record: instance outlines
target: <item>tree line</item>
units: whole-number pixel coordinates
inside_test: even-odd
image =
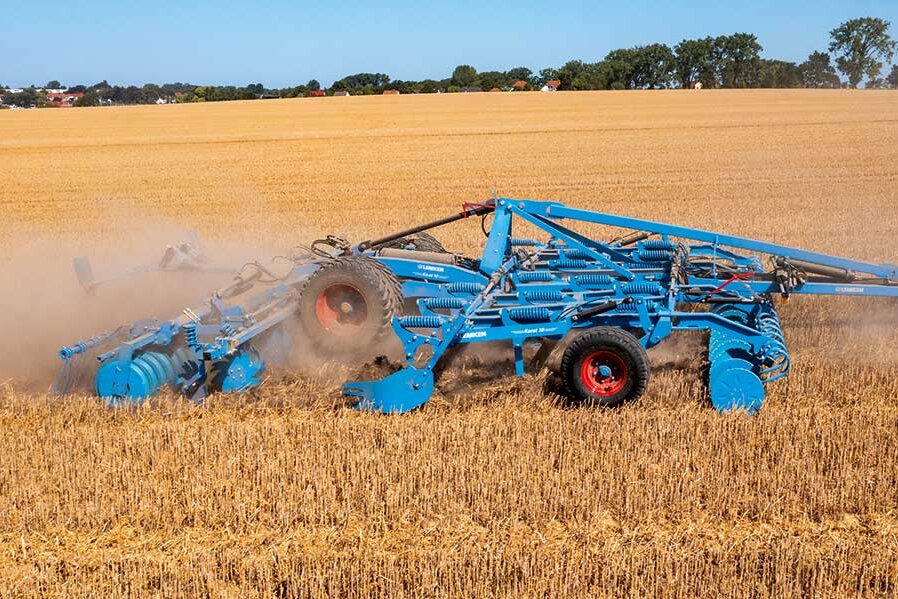
[[[344,77],[334,82],[325,93],[347,92],[354,95],[380,94],[389,89],[405,93],[459,92],[474,89],[540,89],[551,81],[559,81],[561,90],[604,90],[694,88],[815,88],[857,87],[863,81],[867,87],[889,87],[898,89],[898,63],[883,77],[883,66],[894,58],[898,45],[889,33],[890,23],[881,18],[865,17],[846,21],[830,32],[830,42],[826,51],[814,51],[801,63],[762,57],[763,48],[754,34],[739,32],[729,35],[683,40],[673,47],[660,43],[613,50],[596,63],[572,60],[557,68],[544,68],[535,73],[527,67],[516,67],[506,71],[477,71],[472,65],[458,65],[449,78],[414,81],[393,80],[384,73],[360,73]],[[79,85],[68,88],[68,92],[85,94],[74,102],[78,107],[105,104],[145,104],[159,101],[197,102],[299,97],[322,94],[321,84],[314,79],[305,84],[279,89],[269,89],[258,83],[243,86],[217,86],[176,83],[120,87],[104,81],[88,87]],[[46,93],[33,86],[18,93],[6,92],[0,98],[5,105],[40,106],[47,103]],[[51,81],[46,88],[61,88],[59,81]],[[843,82],[836,70],[846,78]]]

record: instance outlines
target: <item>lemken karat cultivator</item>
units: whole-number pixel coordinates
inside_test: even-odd
[[[650,372],[646,350],[660,343],[673,331],[709,331],[709,385],[711,401],[718,410],[759,410],[765,397],[764,386],[789,374],[790,358],[773,298],[798,294],[898,297],[898,269],[722,234],[568,207],[560,203],[500,198],[479,204],[466,204],[459,214],[354,246],[334,236],[313,243],[305,257],[294,257],[291,271],[280,277],[256,262],[243,267],[229,285],[213,293],[207,302],[171,320],[138,322],[62,348],[58,353],[65,363],[57,389],[63,393],[70,384],[73,360],[87,354],[96,356],[95,392],[112,404],[141,401],[167,386],[179,389],[190,399],[199,400],[213,392],[242,391],[259,385],[268,362],[277,361],[296,334],[318,355],[348,361],[369,353],[394,332],[403,347],[407,366],[379,381],[345,383],[343,392],[362,409],[402,413],[426,403],[434,389],[434,369],[452,348],[466,343],[510,341],[517,375],[525,373],[525,345],[541,345],[531,361],[541,362],[559,341],[560,375],[571,401],[610,406],[640,397],[648,385]],[[446,252],[427,230],[472,216],[483,216],[486,243],[478,260]],[[187,270],[205,267],[194,243],[169,248],[160,268]],[[572,228],[579,223],[604,225],[630,231],[611,241],[595,240]],[[512,235],[515,223],[529,223],[543,238],[519,238]],[[96,286],[88,264],[81,258],[75,265],[83,285]],[[767,267],[760,259],[741,250],[769,256]]]

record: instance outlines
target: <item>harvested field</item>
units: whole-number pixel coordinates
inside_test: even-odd
[[[769,401],[757,417],[719,415],[706,405],[700,340],[684,335],[653,351],[654,377],[646,398],[619,410],[565,409],[544,373],[514,380],[508,362],[492,367],[492,352],[468,356],[449,369],[434,400],[418,413],[388,418],[343,409],[333,370],[278,375],[247,396],[213,398],[203,409],[169,396],[136,410],[109,410],[92,398],[46,398],[53,349],[111,319],[158,315],[151,308],[194,290],[170,282],[93,298],[83,296],[70,271],[70,257],[87,253],[122,264],[152,252],[188,227],[237,256],[257,249],[264,256],[334,231],[356,241],[443,214],[490,194],[564,200],[572,205],[717,230],[875,261],[898,263],[898,94],[884,91],[704,91],[363,97],[118,108],[0,112],[0,226],[4,340],[0,365],[0,596],[248,596],[313,597],[475,596],[740,597],[893,596],[898,592],[898,311],[895,301],[796,298],[780,309],[795,367],[790,377],[769,387]],[[470,221],[440,235],[446,246],[472,253],[481,243],[479,224]]]

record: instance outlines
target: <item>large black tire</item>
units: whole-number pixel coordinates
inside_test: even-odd
[[[650,377],[650,367],[646,351],[634,335],[622,329],[610,327],[595,327],[580,334],[568,345],[562,357],[560,372],[566,394],[572,403],[606,407],[612,407],[640,398],[646,391]]]
[[[328,261],[310,276],[302,290],[299,302],[299,318],[303,334],[318,355],[325,358],[349,361],[357,358],[377,354],[379,341],[392,332],[391,319],[401,313],[402,300],[399,282],[391,272],[373,258],[361,256],[347,256]]]
[[[422,231],[381,246],[383,248],[392,248],[409,249],[419,251],[441,253],[449,253],[437,238],[425,231]]]

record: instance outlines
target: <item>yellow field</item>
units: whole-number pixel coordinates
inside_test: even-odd
[[[272,382],[245,397],[214,398],[202,409],[168,397],[137,411],[108,410],[89,398],[50,399],[32,390],[45,382],[54,349],[112,318],[139,316],[181,290],[159,283],[151,293],[84,298],[70,274],[70,257],[86,252],[117,261],[148,256],[180,228],[195,228],[210,242],[275,252],[330,232],[359,240],[435,217],[491,194],[567,201],[572,205],[712,229],[876,261],[898,263],[898,93],[754,90],[360,97],[118,108],[0,112],[0,306],[0,479],[0,595],[91,596],[672,596],[894,596],[898,589],[898,311],[895,301],[796,298],[780,310],[795,367],[788,379],[770,386],[768,403],[757,417],[719,415],[706,406],[700,343],[687,337],[654,354],[653,382],[645,399],[619,410],[562,409],[543,375],[512,379],[510,364],[487,368],[475,358],[459,366],[425,410],[396,418],[357,413],[340,408],[337,386],[327,372]],[[439,235],[452,248],[473,253],[483,237],[472,221]]]

